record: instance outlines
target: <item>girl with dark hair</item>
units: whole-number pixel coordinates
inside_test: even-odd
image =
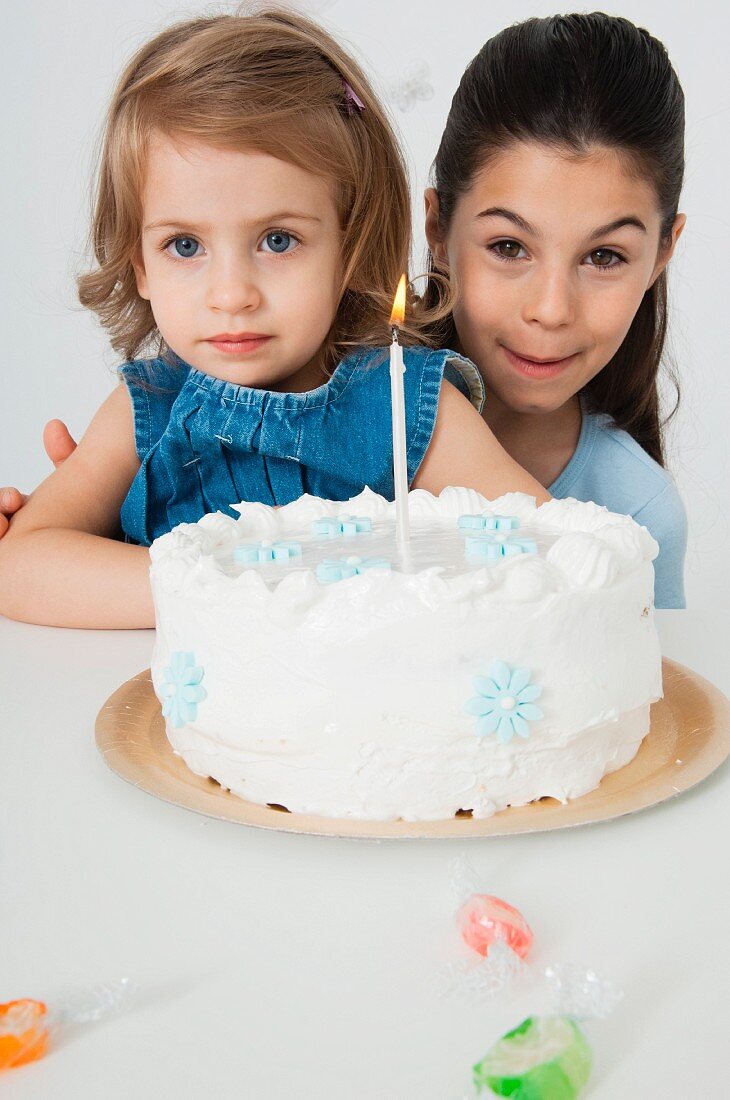
[[[678,210],[684,163],[684,98],[663,44],[624,19],[597,13],[533,19],[508,28],[487,42],[468,67],[455,94],[434,166],[434,185],[425,195],[431,274],[423,305],[441,310],[434,334],[440,345],[456,348],[478,365],[488,391],[483,416],[506,450],[556,496],[592,500],[645,524],[661,546],[656,566],[656,604],[661,607],[684,607],[683,568],[687,520],[676,487],[664,467],[663,424],[657,385],[667,326],[666,268],[686,219]]]

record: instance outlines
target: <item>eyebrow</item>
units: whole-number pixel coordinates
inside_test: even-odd
[[[506,208],[500,207],[491,207],[477,214],[477,218],[500,217],[507,219],[524,232],[538,238],[542,236],[539,230],[534,227],[517,213]],[[647,229],[643,222],[636,216],[630,215],[618,219],[597,228],[591,233],[587,235],[587,240],[592,240],[606,235],[624,227],[634,227],[646,234]]]
[[[247,226],[269,225],[290,220],[297,220],[321,223],[322,219],[314,215],[291,211],[279,211],[248,222],[244,221],[243,224]],[[177,220],[171,219],[164,219],[147,224],[143,228],[144,232],[159,229],[178,229],[183,226],[205,231],[211,228],[209,224],[198,223],[188,218],[182,218]]]

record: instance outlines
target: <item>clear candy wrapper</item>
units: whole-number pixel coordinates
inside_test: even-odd
[[[468,961],[453,962],[439,972],[437,979],[437,992],[440,997],[452,994],[465,994],[474,1000],[481,1000],[494,996],[525,973],[528,968],[522,959],[503,942],[496,942],[490,951],[489,958],[479,963]]]
[[[545,967],[542,972],[551,992],[554,1011],[580,1021],[586,1021],[607,1018],[623,997],[623,991],[608,979],[601,977],[593,969],[585,969],[576,964],[552,963]]]
[[[452,861],[450,879],[450,889],[454,904],[457,906],[463,903],[469,895],[483,892],[483,884],[473,868],[463,856],[459,856]]]
[[[0,1004],[0,1071],[41,1059],[64,1033],[76,1027],[91,1024],[122,1013],[132,1004],[136,993],[134,983],[127,977],[118,981],[70,990],[46,1003],[42,1001],[26,998]]]

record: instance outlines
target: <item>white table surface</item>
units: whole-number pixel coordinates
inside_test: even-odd
[[[471,1095],[471,1069],[501,1033],[547,1005],[537,978],[525,991],[482,1002],[437,995],[438,974],[460,951],[449,884],[452,860],[464,854],[483,880],[484,888],[521,908],[536,933],[535,967],[554,960],[591,966],[624,989],[625,998],[610,1018],[585,1026],[595,1052],[594,1072],[585,1096],[594,1100],[666,1100],[729,1095],[727,1046],[729,931],[727,837],[730,824],[730,772],[727,765],[689,793],[652,809],[605,824],[544,834],[466,841],[350,841],[269,832],[205,818],[155,799],[122,781],[107,768],[94,745],[95,716],[114,688],[149,665],[152,632],[90,632],[47,629],[0,621],[0,1001],[26,996],[49,999],[60,989],[128,976],[138,983],[140,995],[125,1015],[77,1031],[42,1061],[1,1076],[0,1091],[11,1097],[49,1100],[199,1098],[259,1100],[454,1100]],[[726,613],[664,612],[657,615],[664,652],[730,692],[730,664]]]

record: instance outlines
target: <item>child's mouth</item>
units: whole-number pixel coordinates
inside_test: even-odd
[[[235,334],[225,333],[209,338],[207,342],[217,350],[227,354],[240,355],[256,351],[271,339],[269,335],[254,333],[241,333]]]
[[[539,361],[528,358],[517,353],[503,345],[503,350],[509,363],[522,374],[529,377],[539,379],[549,379],[559,374],[576,359],[577,353],[563,358]]]

